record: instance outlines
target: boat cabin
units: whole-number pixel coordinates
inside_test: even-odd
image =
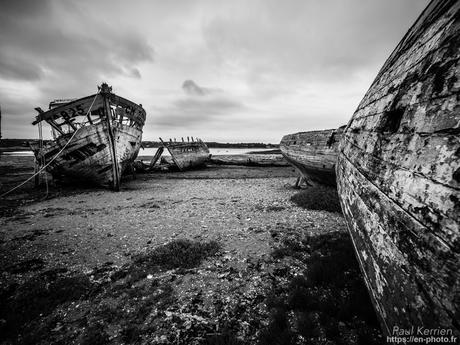
[[[111,88],[106,84],[102,84],[98,93],[90,96],[79,99],[61,99],[50,102],[48,111],[43,111],[40,107],[35,108],[39,113],[36,119],[33,123],[35,125],[45,120],[51,127],[54,138],[74,133],[78,128],[85,126],[98,124],[107,116],[109,116],[113,127],[121,125],[142,129],[145,122],[146,115],[142,105],[138,105],[111,92]]]

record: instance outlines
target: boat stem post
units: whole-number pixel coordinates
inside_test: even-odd
[[[110,107],[109,96],[111,92],[111,87],[104,83],[101,86],[101,94],[103,98],[103,102],[104,116],[106,121],[108,136],[109,147],[111,155],[112,161],[112,167],[113,183],[112,188],[115,192],[120,190],[120,172],[118,164],[116,149],[116,144],[113,131],[112,122],[111,111]]]

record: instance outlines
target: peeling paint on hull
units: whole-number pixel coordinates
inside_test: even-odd
[[[332,129],[316,131],[302,132],[285,135],[280,142],[280,150],[285,159],[299,171],[309,182],[323,184],[332,186],[336,186],[336,175],[335,170],[338,151],[338,144],[341,136],[342,128],[336,130]]]
[[[32,146],[36,159],[37,169],[45,168],[54,176],[64,175],[80,180],[84,180],[117,190],[119,190],[122,172],[136,159],[141,145],[142,131],[145,122],[146,114],[143,107],[113,93],[111,87],[103,82],[96,94],[78,99],[66,100],[57,100],[50,103],[50,109],[45,112],[40,107],[35,108],[39,114],[33,123],[39,125],[40,137],[42,132],[41,126],[43,122],[48,123],[52,129],[54,141],[41,147],[42,142]]]
[[[343,211],[370,294],[385,331],[390,335],[394,326],[409,328],[413,326],[449,328],[459,334],[460,296],[460,239],[459,234],[460,212],[460,106],[458,102],[460,95],[460,1],[436,1],[431,2],[385,63],[345,129],[340,144],[337,166],[337,183]]]
[[[175,165],[181,170],[191,169],[192,168],[202,166],[210,159],[210,153],[208,148],[206,144],[200,140],[197,141],[189,142],[167,142],[163,143],[171,155]]]
[[[65,175],[74,179],[84,181],[88,181],[106,187],[111,187],[113,183],[112,158],[110,153],[108,139],[105,126],[101,123],[81,128],[73,139],[71,144],[55,159],[47,169],[53,176]],[[135,128],[123,125],[119,125],[113,129],[114,134],[119,172],[119,176],[121,176],[126,167],[135,160],[139,151],[141,143],[142,131]],[[44,149],[44,155],[50,160],[65,145],[66,141],[65,136]]]

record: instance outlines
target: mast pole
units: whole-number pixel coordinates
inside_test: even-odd
[[[113,180],[112,189],[119,192],[120,186],[120,173],[118,161],[117,159],[116,144],[113,131],[112,123],[112,119],[109,98],[112,88],[105,83],[103,83],[100,88],[103,99],[103,103],[104,115],[106,121],[108,137],[109,147],[112,163],[112,176]]]

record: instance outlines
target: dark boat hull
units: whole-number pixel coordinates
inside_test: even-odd
[[[114,178],[112,158],[107,131],[107,129],[102,123],[81,128],[71,141],[49,166],[46,169],[55,177],[66,176],[76,180],[84,181],[107,187],[112,187]],[[119,125],[113,129],[115,141],[115,148],[118,172],[118,176],[121,176],[127,166],[133,162],[137,156],[141,145],[142,131],[138,129],[124,125]],[[38,159],[45,158],[45,163],[49,161],[63,148],[67,141],[67,137],[61,137],[56,141],[45,147],[40,155],[38,150],[34,150]]]
[[[342,207],[361,267],[374,304],[386,333],[393,336],[395,328],[408,329],[412,327],[445,328],[458,334],[460,309],[459,297],[460,247],[459,225],[460,221],[460,166],[459,162],[460,142],[460,106],[458,102],[460,95],[460,3],[455,1],[432,1],[386,62],[345,129],[340,145],[337,168],[338,189]]]
[[[170,154],[175,165],[181,170],[185,170],[194,168],[202,166],[206,164],[209,160],[211,155],[208,148],[206,144],[200,140],[195,141],[181,142],[171,142],[163,143],[167,149]]]
[[[341,134],[341,129],[337,130],[332,129],[328,130],[302,132],[293,134],[289,134],[283,137],[280,143],[280,149],[284,158],[292,165],[310,182],[328,185],[332,186],[336,186],[336,174],[335,170],[338,151],[338,144]]]
[[[51,102],[49,110],[45,112],[39,108],[34,108],[40,113],[32,124],[38,124],[40,134],[42,122],[46,122],[51,128],[55,140],[41,148],[42,140],[33,149],[39,170],[45,168],[54,176],[64,175],[73,178],[109,187],[115,190],[119,190],[122,172],[136,159],[141,145],[142,131],[145,122],[146,114],[143,107],[113,93],[111,88],[104,82],[96,94],[78,99]]]

